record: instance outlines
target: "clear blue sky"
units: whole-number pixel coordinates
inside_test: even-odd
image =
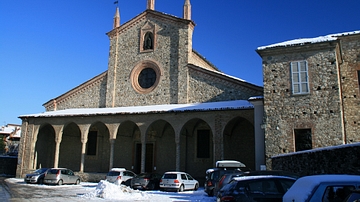
[[[11,123],[21,124],[21,120],[17,116],[44,112],[44,103],[62,94],[108,69],[109,41],[105,33],[111,30],[115,11],[114,0],[91,0],[87,1],[73,0],[61,0],[57,1],[41,0],[0,0],[0,68],[1,72],[0,87],[0,126]],[[191,0],[192,8],[192,18],[196,25],[193,37],[193,48],[225,73],[245,80],[251,83],[262,86],[262,68],[261,59],[255,51],[257,47],[299,38],[317,37],[329,34],[360,30],[360,19],[359,15],[360,5],[360,0],[329,0],[325,1],[313,0],[255,0],[251,1],[235,0]],[[121,23],[128,21],[146,9],[146,0],[119,0]],[[177,16],[181,18],[184,0],[155,0],[155,10]]]

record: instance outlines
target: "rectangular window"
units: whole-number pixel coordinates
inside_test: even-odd
[[[97,147],[97,131],[91,131],[88,133],[87,150],[87,155],[96,155]]]
[[[208,130],[198,130],[197,133],[197,158],[210,158],[210,131]]]
[[[295,136],[295,151],[299,151],[308,150],[312,149],[312,138],[311,129],[296,129],[294,130]]]
[[[307,61],[298,61],[296,62],[291,62],[291,69],[292,89],[292,93],[295,94],[308,94],[309,92],[308,70],[308,68]]]

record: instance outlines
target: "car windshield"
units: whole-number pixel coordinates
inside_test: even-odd
[[[137,176],[139,178],[148,178],[152,175],[148,173],[142,173]]]
[[[58,172],[58,170],[56,169],[52,169],[47,172],[50,174],[57,174]]]
[[[176,179],[177,178],[177,174],[163,174],[165,175],[161,178],[166,179]]]
[[[119,176],[120,174],[120,172],[116,171],[111,171],[109,172],[108,172],[107,176]]]
[[[40,168],[42,169],[39,169],[35,171],[34,172],[34,173],[41,174],[47,171],[49,169],[45,168]]]

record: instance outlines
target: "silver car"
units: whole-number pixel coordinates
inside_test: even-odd
[[[59,185],[68,184],[80,184],[80,177],[74,174],[75,173],[71,170],[66,168],[53,168],[48,170],[46,175],[44,179],[44,184],[55,184]]]
[[[136,174],[129,170],[127,170],[124,168],[113,168],[107,173],[106,178],[106,180],[110,182],[114,183],[118,185],[122,184],[125,185],[130,186],[131,180],[132,178],[136,176]]]
[[[187,173],[183,172],[177,172],[173,171],[175,172],[165,172],[160,181],[160,190],[171,190],[179,192],[181,192],[185,190],[197,190],[199,187],[199,182]]]

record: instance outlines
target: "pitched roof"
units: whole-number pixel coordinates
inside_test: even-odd
[[[257,50],[261,50],[273,48],[278,47],[298,46],[299,46],[307,44],[320,43],[322,42],[333,41],[337,40],[339,37],[351,35],[360,34],[360,31],[353,31],[351,32],[347,32],[335,34],[325,35],[327,36],[321,36],[313,38],[303,38],[291,40],[283,42],[265,46],[258,47]]]

